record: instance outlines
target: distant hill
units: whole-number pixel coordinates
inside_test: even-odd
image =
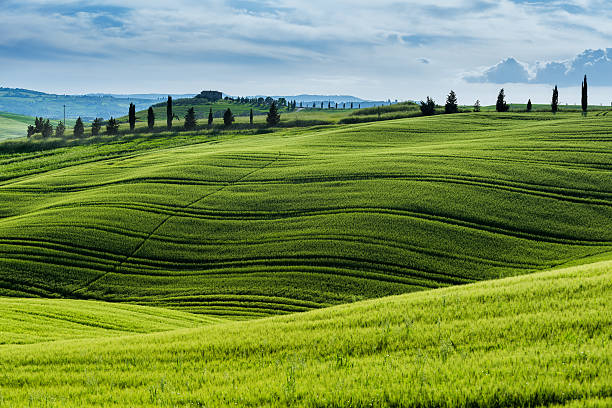
[[[168,95],[172,96],[173,99],[178,99],[193,98],[196,94],[160,94],[156,93],[138,94],[119,94],[97,93],[89,93],[84,96],[107,97],[111,97],[121,99],[144,99],[158,101],[162,101],[166,99]]]
[[[95,117],[109,118],[110,116],[119,117],[126,115],[130,104],[134,103],[137,107],[137,111],[147,109],[150,105],[164,102],[168,94],[116,94],[94,93],[83,95],[64,95],[50,94],[33,90],[14,88],[0,88],[0,112],[10,112],[16,114],[28,116],[41,116],[53,119],[62,119],[64,114],[64,104],[66,108],[66,118],[75,119],[80,116],[86,121],[92,121]],[[387,104],[385,101],[368,101],[351,95],[318,95],[303,94],[291,96],[272,96],[276,99],[283,98],[307,105],[331,102],[341,104],[357,103],[362,108]],[[196,94],[169,94],[176,100],[190,100]]]
[[[90,121],[97,117],[107,118],[111,116],[122,116],[126,114],[132,101],[140,109],[148,108],[153,101],[149,98],[120,98],[111,96],[77,95],[62,95],[50,94],[26,89],[0,88],[0,111],[29,116],[41,116],[56,119],[63,118],[65,104],[67,118],[75,119],[80,116],[85,120]]]
[[[335,103],[354,102],[366,102],[366,100],[354,96],[346,95],[324,95],[304,94],[299,95],[287,96],[272,96],[276,99],[280,98],[284,98],[288,100],[294,100],[298,102],[330,101]]]
[[[10,113],[0,112],[0,140],[21,137],[25,137],[26,135],[27,126],[34,123],[34,117]],[[66,124],[70,127],[73,127],[75,120],[68,119]],[[56,126],[58,122],[57,120],[51,120],[52,126]]]

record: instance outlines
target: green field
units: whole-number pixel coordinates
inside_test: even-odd
[[[196,132],[177,135],[140,135],[110,143],[2,156],[0,227],[0,294],[91,299],[167,307],[214,316],[253,317],[304,311],[353,301],[527,273],[612,251],[612,148],[612,117],[581,118],[579,114],[499,114],[481,113],[407,119],[358,125],[279,130],[271,133]]]
[[[0,141],[7,139],[20,138],[24,138],[27,133],[27,129],[28,125],[33,125],[35,118],[27,116],[4,112],[0,112]],[[72,127],[74,126],[75,120],[67,120],[67,126]],[[60,121],[55,120],[51,121],[53,126],[57,125]]]
[[[7,407],[39,406],[52,407],[111,406],[134,407],[261,407],[284,406],[326,407],[603,407],[612,405],[612,273],[612,263],[608,261],[568,269],[379,299],[294,315],[151,334],[0,346],[0,404]],[[25,303],[11,313],[29,313],[30,305]]]
[[[147,333],[201,326],[219,322],[219,319],[165,309],[115,303],[62,299],[18,298],[6,298],[0,298],[0,345],[15,344],[27,344],[72,339],[115,336],[139,333]]]
[[[0,140],[12,138],[18,138],[26,136],[26,130],[28,125],[33,124],[34,118],[28,117],[26,116],[0,112]]]
[[[131,406],[482,407],[600,407],[612,405],[612,133],[612,115],[572,113],[468,113],[378,121],[373,112],[338,111],[306,110],[284,114],[281,128],[265,129],[260,115],[252,128],[242,116],[235,127],[182,132],[178,121],[175,130],[147,133],[142,122],[136,134],[128,134],[125,122],[119,135],[80,139],[15,140],[0,142],[0,407]],[[376,122],[340,125],[344,117],[375,117]],[[380,116],[398,114],[394,107]]]

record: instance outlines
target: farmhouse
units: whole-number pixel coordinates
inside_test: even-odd
[[[195,97],[197,98],[208,99],[206,100],[213,101],[217,101],[222,99],[222,92],[209,90],[207,91],[203,91],[198,95]]]

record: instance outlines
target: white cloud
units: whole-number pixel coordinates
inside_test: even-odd
[[[5,86],[19,86],[61,92],[108,91],[135,92],[195,92],[201,87],[215,87],[232,94],[351,93],[370,98],[419,99],[430,93],[443,95],[447,88],[463,86],[462,74],[510,55],[521,61],[569,59],[585,47],[607,47],[612,37],[610,21],[612,5],[602,0],[582,0],[542,2],[443,0],[430,4],[414,1],[388,0],[312,0],[307,2],[302,0],[175,0],[171,2],[159,0],[84,0],[3,0],[6,5],[0,15],[0,58]],[[465,89],[480,89],[475,83]]]

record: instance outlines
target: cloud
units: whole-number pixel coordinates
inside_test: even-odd
[[[595,48],[607,46],[612,39],[612,4],[606,0],[438,0],[434,5],[412,0],[240,0],[0,0],[4,10],[0,15],[0,62],[3,86],[26,87],[61,93],[94,92],[144,93],[153,92],[190,93],[203,88],[216,87],[230,94],[351,93],[371,99],[421,99],[436,92],[443,94],[462,85],[474,90],[478,81],[484,90],[491,82],[510,80],[529,84],[549,80],[553,74],[565,78],[571,58],[588,45]],[[509,55],[515,56],[493,67],[475,71]],[[528,66],[521,61],[559,61],[561,65],[532,63]],[[463,79],[463,72],[472,72],[469,85]]]
[[[498,84],[511,83],[525,83],[529,81],[529,73],[526,67],[515,59],[511,57],[487,69],[482,73],[478,75],[468,75],[464,78],[469,82],[485,82]]]
[[[570,61],[562,62],[550,62],[543,64],[538,68],[537,73],[533,81],[534,83],[566,85],[575,85],[581,83],[582,79],[585,74],[589,77],[591,84],[596,84],[600,86],[612,86],[612,47],[607,49],[587,50],[583,52]]]
[[[513,58],[509,58],[489,68],[478,74],[467,74],[463,77],[469,82],[478,82],[498,84],[515,83],[546,84],[550,85],[569,86],[580,84],[585,74],[589,77],[591,84],[602,86],[612,86],[612,48],[593,50],[586,50],[570,60],[564,61],[555,61],[533,64],[534,75],[530,76],[528,67]]]

